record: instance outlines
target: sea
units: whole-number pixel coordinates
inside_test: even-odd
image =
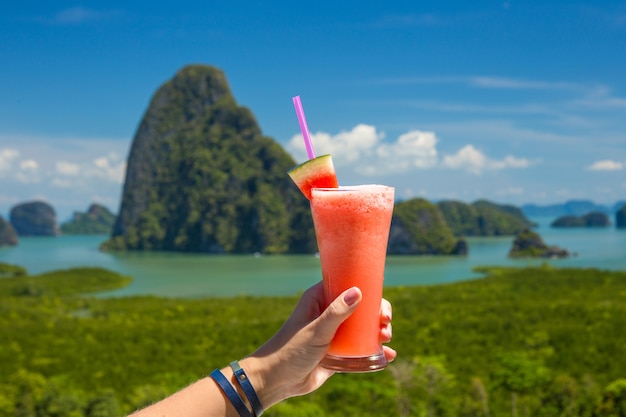
[[[69,236],[21,238],[18,246],[0,248],[0,262],[25,266],[31,274],[77,267],[101,267],[132,277],[132,283],[124,288],[97,294],[102,297],[116,297],[142,295],[191,298],[212,297],[297,295],[321,279],[319,259],[316,255],[219,255],[148,252],[107,253],[99,250],[100,245],[108,236]],[[569,268],[594,268],[612,270],[626,270],[626,230],[613,227],[557,229],[549,227],[552,218],[532,218],[538,226],[536,230],[547,245],[554,245],[567,249],[572,255],[566,259],[515,260],[507,257],[514,237],[468,237],[469,255],[465,257],[449,256],[388,256],[385,271],[385,287],[425,285],[437,285],[467,280],[479,279],[483,276],[473,270],[478,266],[535,266],[546,262],[555,266]]]

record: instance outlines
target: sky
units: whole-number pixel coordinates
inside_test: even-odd
[[[395,186],[397,199],[421,197],[434,201],[449,199],[471,202],[484,198],[499,203],[544,205],[585,198],[603,205],[626,199],[626,4],[622,1],[329,1],[156,1],[150,2],[118,1],[96,2],[10,2],[4,5],[0,18],[0,215],[8,219],[10,208],[25,201],[42,200],[52,204],[61,222],[96,201],[118,212],[129,147],[154,91],[188,64],[208,64],[224,70],[236,101],[252,110],[264,134],[277,140],[299,163],[307,160],[291,98],[301,95],[316,154],[332,153],[340,184],[377,183]]]

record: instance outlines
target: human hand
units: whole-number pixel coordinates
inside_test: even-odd
[[[254,383],[257,390],[263,393],[262,403],[266,409],[276,403],[290,397],[307,394],[319,388],[335,371],[322,367],[320,362],[327,352],[338,326],[353,313],[363,296],[359,288],[355,287],[346,290],[324,310],[325,302],[323,286],[321,282],[306,290],[289,318],[277,333],[265,344],[254,353],[241,361],[245,368],[255,369],[261,378]],[[391,321],[392,315],[391,304],[383,298],[381,305],[380,324],[380,343],[390,342],[392,335]],[[390,363],[396,356],[396,351],[384,345],[383,350],[386,358]]]

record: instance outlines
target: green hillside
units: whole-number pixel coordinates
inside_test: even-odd
[[[500,236],[515,235],[532,226],[532,223],[528,220],[520,209],[514,206],[497,204],[486,200],[480,200],[471,204],[467,204],[459,201],[440,201],[438,205],[448,225],[455,236]]]
[[[115,221],[115,215],[107,208],[98,204],[92,204],[86,212],[75,212],[71,220],[61,225],[61,232],[64,234],[82,235],[89,234],[110,234]]]
[[[394,346],[399,358],[386,370],[375,374],[336,375],[313,395],[292,399],[269,410],[267,416],[507,416],[516,413],[521,416],[622,416],[626,405],[626,334],[623,330],[626,313],[626,272],[544,268],[483,270],[489,274],[483,279],[439,286],[388,288],[384,294],[394,304]],[[146,296],[106,299],[76,294],[125,285],[129,279],[101,269],[82,269],[0,279],[0,326],[3,340],[0,346],[0,416],[117,416],[161,397],[253,350],[279,327],[294,306],[297,298],[177,299]]]

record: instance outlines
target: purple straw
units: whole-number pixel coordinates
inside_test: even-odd
[[[303,108],[301,101],[300,96],[293,97],[293,101],[297,116],[300,127],[306,147],[308,158],[311,159],[315,158],[315,156],[305,116]]]

